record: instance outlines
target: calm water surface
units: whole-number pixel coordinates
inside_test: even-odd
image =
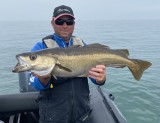
[[[87,43],[96,43],[98,42],[109,46],[116,49],[127,48],[130,52],[130,58],[142,59],[150,61],[153,65],[148,69],[144,73],[140,81],[136,81],[131,74],[128,68],[119,69],[115,68],[107,68],[107,81],[103,88],[107,91],[112,93],[116,97],[115,102],[122,113],[125,116],[129,123],[160,123],[160,62],[160,21],[153,21],[145,20],[137,21],[131,20],[133,21],[77,21],[74,35],[80,37]],[[51,25],[50,26],[50,20],[47,22],[0,22],[0,40],[1,44],[0,53],[0,94],[19,93],[18,82],[18,75],[11,72],[16,63],[15,55],[19,53],[25,52],[30,50],[37,41],[41,41],[42,38],[48,35],[53,33]],[[94,84],[89,84],[92,86]]]

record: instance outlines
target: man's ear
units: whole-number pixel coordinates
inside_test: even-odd
[[[52,27],[54,27],[54,19],[52,19],[51,22]]]
[[[54,18],[52,18],[51,23],[53,26],[54,22]]]
[[[54,20],[53,18],[51,21],[52,28],[55,29],[55,25]]]

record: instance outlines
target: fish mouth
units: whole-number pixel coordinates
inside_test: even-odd
[[[16,73],[17,72],[23,72],[29,70],[30,70],[31,66],[32,65],[30,65],[25,61],[21,58],[17,56],[16,57],[16,58],[18,62],[12,71],[12,72]]]

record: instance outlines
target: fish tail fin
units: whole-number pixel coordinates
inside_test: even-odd
[[[144,71],[152,65],[150,62],[142,60],[134,59],[131,60],[134,62],[134,66],[129,67],[130,70],[135,79],[139,81]]]

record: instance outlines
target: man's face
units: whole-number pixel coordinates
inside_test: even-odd
[[[63,38],[64,40],[68,42],[70,38],[72,35],[74,28],[75,23],[71,24],[72,25],[67,25],[67,22],[63,22],[63,20],[70,22],[70,19],[72,22],[73,18],[71,16],[65,15],[63,16],[62,16],[57,19],[55,20],[53,18],[52,22],[51,22],[55,32],[58,36]],[[60,22],[62,22],[63,24],[60,25],[57,24],[59,23],[56,23],[56,20]]]

